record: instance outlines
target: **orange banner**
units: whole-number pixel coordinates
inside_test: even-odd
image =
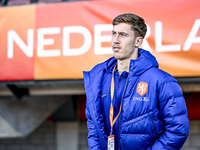
[[[145,19],[148,26],[147,34],[142,47],[152,53],[157,59],[162,69],[177,77],[187,77],[200,76],[200,52],[198,49],[200,46],[200,2],[195,0],[170,1],[150,0],[152,1],[144,0],[137,1],[127,0],[122,1],[118,0],[112,0],[108,1],[92,1],[78,2],[23,6],[0,8],[0,44],[1,48],[0,53],[0,81],[21,80],[44,80],[67,79],[82,79],[82,70],[89,70],[96,64],[104,61],[112,55],[111,43],[112,19],[122,13],[128,12],[137,14]]]
[[[35,6],[24,6],[22,7],[8,7],[0,8],[0,81],[21,80],[33,80],[34,78],[33,74],[34,72],[34,66],[33,49],[34,51],[33,37],[35,25]]]

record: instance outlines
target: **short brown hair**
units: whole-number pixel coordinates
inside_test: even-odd
[[[121,23],[127,23],[131,25],[131,29],[135,32],[136,36],[136,37],[141,36],[144,38],[146,34],[147,28],[147,27],[143,18],[134,14],[128,13],[124,13],[126,14],[122,14],[118,16],[115,18],[114,19],[112,24],[114,25],[112,26],[117,25]]]

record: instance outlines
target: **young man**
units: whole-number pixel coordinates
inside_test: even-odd
[[[153,56],[148,52],[138,47],[141,46],[146,33],[147,28],[143,18],[133,14],[123,14],[118,16],[113,20],[112,45],[114,56],[102,63],[97,65],[89,72],[84,72],[84,80],[87,99],[86,110],[87,124],[89,132],[88,137],[89,150],[115,150],[140,150],[144,149],[151,150],[177,150],[181,148],[187,138],[189,130],[189,124],[186,106],[182,91],[177,82],[172,76],[158,68],[158,64],[154,56]]]

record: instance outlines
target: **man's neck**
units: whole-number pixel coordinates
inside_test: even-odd
[[[118,70],[119,75],[122,75],[120,74],[124,71],[129,72],[130,60],[131,59],[126,59],[124,60],[118,60],[117,68]]]
[[[131,58],[122,60],[118,60],[117,68],[118,70],[119,75],[122,75],[120,74],[124,71],[129,72],[130,62],[132,58],[134,60],[138,58],[138,50],[137,53],[134,54]]]

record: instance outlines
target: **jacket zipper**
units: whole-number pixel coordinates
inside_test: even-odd
[[[120,122],[119,123],[120,119],[120,118],[119,116],[118,125],[118,138],[117,136],[118,140],[118,148],[119,146],[119,142],[120,144],[119,139],[119,128]],[[120,82],[121,78],[120,80],[121,77],[119,75],[119,85],[118,87],[117,98],[118,96],[120,86]],[[122,99],[121,98],[121,100],[122,100]]]
[[[118,122],[119,122],[118,129],[118,138],[117,136],[118,140],[118,150],[120,150],[120,137],[119,139],[120,135],[120,122],[122,115],[120,115]],[[129,73],[126,81],[124,90],[121,98],[122,107],[123,109],[123,98],[126,90],[129,77]]]
[[[127,79],[125,86],[122,97],[122,110],[123,108],[123,99],[127,86],[129,78],[129,73]],[[120,143],[119,139],[120,135],[120,132],[119,132],[118,136],[118,150],[120,150]],[[139,79],[140,76],[138,76],[133,86],[133,88],[134,88]],[[119,118],[120,119],[119,121],[118,132],[119,130],[120,131],[120,122],[122,115],[122,113]]]

